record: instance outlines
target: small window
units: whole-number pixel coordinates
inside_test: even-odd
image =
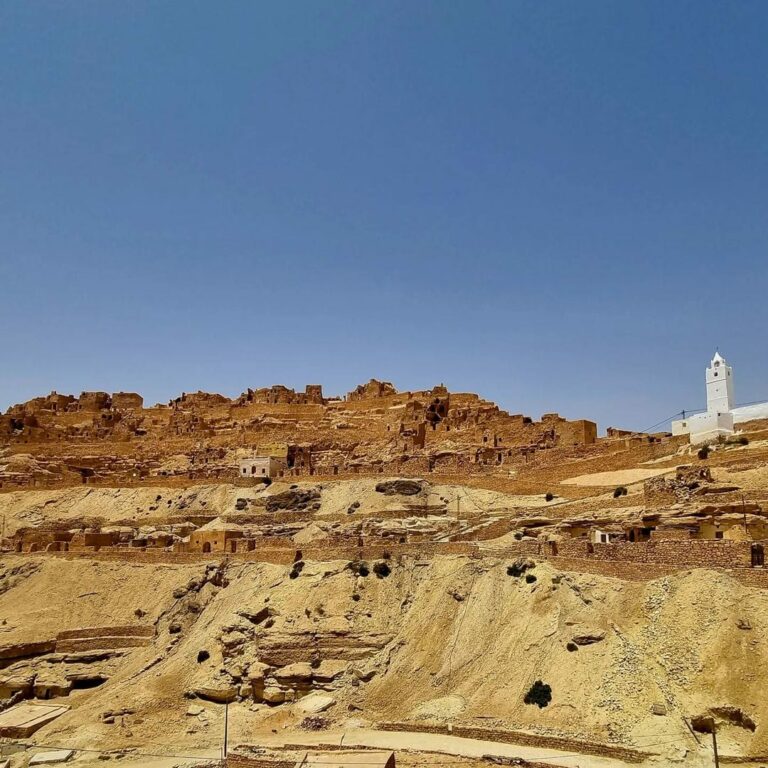
[[[715,538],[718,539],[723,539],[724,533],[723,531],[716,531],[715,534]]]
[[[716,370],[714,373],[715,378],[716,377],[718,376],[718,372]]]

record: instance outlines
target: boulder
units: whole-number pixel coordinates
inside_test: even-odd
[[[317,714],[325,711],[335,704],[335,699],[331,696],[319,693],[312,693],[299,700],[295,706],[298,711],[308,714]]]
[[[71,758],[73,754],[73,750],[62,749],[37,753],[29,759],[29,766],[33,766],[65,762]]]
[[[237,699],[238,692],[236,687],[230,685],[228,686],[222,685],[217,687],[209,686],[201,686],[193,689],[193,693],[200,698],[219,703],[231,703]]]
[[[333,659],[324,659],[317,668],[313,669],[313,677],[316,682],[325,683],[331,682],[343,674],[349,666],[349,662],[343,660]]]
[[[300,681],[307,681],[312,679],[313,675],[313,670],[310,664],[306,662],[297,662],[275,670],[272,677],[281,682]]]
[[[402,495],[409,496],[418,494],[424,489],[424,480],[417,480],[397,479],[395,480],[385,481],[378,483],[375,487],[376,491],[385,495]]]
[[[264,689],[262,697],[264,702],[272,704],[280,704],[286,702],[286,690],[276,686],[269,686]]]

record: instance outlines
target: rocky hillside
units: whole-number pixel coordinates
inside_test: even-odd
[[[51,559],[3,562],[0,576],[4,686],[66,691],[71,710],[41,732],[46,740],[89,746],[186,742],[189,747],[217,744],[222,715],[220,701],[229,701],[233,741],[252,742],[275,729],[394,723],[510,729],[627,745],[677,758],[697,745],[685,719],[713,714],[720,724],[722,751],[733,754],[766,752],[766,702],[762,669],[768,660],[768,594],[741,586],[726,574],[698,570],[640,584],[558,571],[543,563],[440,557],[428,562],[406,558],[364,564],[345,561],[306,564],[297,575],[291,567],[264,564],[133,566],[125,564]],[[66,631],[124,624],[151,628],[151,638],[137,648],[114,640],[111,653],[88,653],[88,649],[26,648],[27,657],[12,659],[14,646],[68,635]],[[552,687],[541,707],[524,701],[535,682]]]

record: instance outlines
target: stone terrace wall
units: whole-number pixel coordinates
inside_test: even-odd
[[[683,568],[709,567],[724,568],[747,568],[751,566],[751,541],[739,541],[676,540],[672,539],[634,543],[630,542],[619,542],[608,544],[594,544],[590,546],[588,542],[581,540],[562,541],[557,544],[557,556],[625,563],[636,563],[674,566],[678,569]]]
[[[523,731],[510,731],[467,726],[453,725],[450,732],[446,726],[407,722],[409,723],[384,723],[378,726],[380,730],[393,731],[405,731],[451,735],[459,737],[542,748],[560,750],[608,757],[632,763],[640,763],[650,756],[649,753],[625,747],[562,737],[542,735]]]
[[[364,541],[362,545],[264,547],[241,553],[174,553],[159,549],[103,548],[98,551],[15,553],[6,553],[10,557],[53,557],[131,562],[139,564],[191,564],[227,561],[238,562],[258,562],[288,566],[299,556],[309,562],[392,559],[405,556],[426,559],[436,556],[461,556],[475,559],[486,558],[510,559],[524,557],[544,559],[560,570],[591,573],[633,581],[645,581],[696,568],[722,569],[746,586],[768,589],[768,569],[751,567],[750,542],[679,540],[638,543],[595,544],[591,554],[585,541],[558,542],[556,554],[550,542],[528,541],[515,542],[500,548],[481,548],[474,542],[451,542],[408,544]]]

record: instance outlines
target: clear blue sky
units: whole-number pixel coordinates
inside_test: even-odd
[[[258,2],[5,0],[0,15],[0,409],[40,394],[91,389],[140,391],[151,403],[199,389],[235,395],[251,385],[322,383],[329,394],[342,393],[373,376],[412,390],[443,382],[455,391],[476,391],[514,412],[593,418],[600,424],[643,428],[681,409],[704,405],[703,371],[716,345],[734,366],[738,402],[768,399],[768,45],[768,2],[689,1],[396,1]]]

